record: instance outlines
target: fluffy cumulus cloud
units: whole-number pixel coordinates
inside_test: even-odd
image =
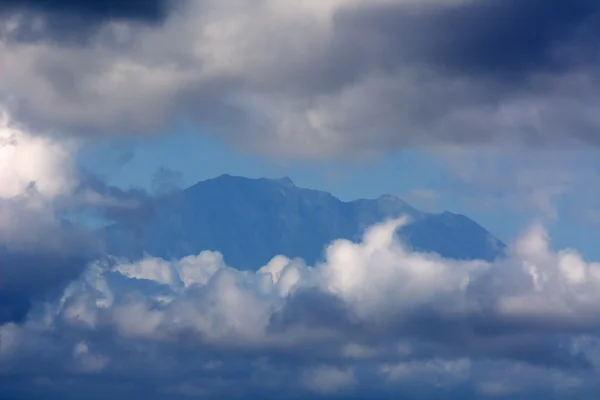
[[[3,89],[20,99],[15,110],[32,121],[77,134],[105,133],[155,133],[164,130],[176,115],[196,121],[199,131],[220,136],[245,149],[269,154],[306,157],[373,152],[410,146],[497,143],[518,143],[538,146],[580,142],[597,145],[598,63],[594,44],[600,8],[594,1],[532,0],[440,0],[424,2],[413,0],[331,0],[290,2],[277,0],[194,1],[173,2],[158,1],[138,2],[103,2],[100,8],[73,1],[43,1],[1,2],[7,12],[2,21]],[[95,21],[93,30],[48,26],[43,22],[67,15]],[[30,10],[38,19],[19,18],[22,8]]]
[[[4,397],[63,398],[130,397],[167,398],[305,398],[313,396],[329,398],[457,398],[560,398],[569,397],[586,398],[597,392],[600,366],[598,289],[600,285],[600,263],[587,262],[574,250],[551,252],[547,235],[541,227],[534,226],[513,243],[506,257],[493,263],[449,261],[432,254],[414,253],[397,240],[394,232],[405,220],[392,220],[370,228],[360,243],[339,240],[328,245],[324,262],[315,266],[278,256],[257,272],[241,271],[228,267],[219,253],[207,251],[172,262],[149,257],[135,262],[113,259],[91,263],[80,278],[72,282],[56,300],[38,304],[21,323],[6,323],[0,327],[0,392]]]

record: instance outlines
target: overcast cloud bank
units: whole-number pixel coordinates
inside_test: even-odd
[[[92,133],[110,135],[161,133],[178,117],[194,120],[202,134],[219,135],[240,148],[274,156],[303,157],[368,154],[408,147],[503,143],[550,147],[581,143],[597,145],[598,59],[594,43],[600,8],[594,1],[490,0],[422,1],[404,0],[347,1],[333,0],[291,2],[275,0],[206,1],[150,2],[134,14],[112,2],[103,9],[75,7],[73,2],[65,2],[53,12],[47,2],[31,1],[29,8],[43,21],[53,21],[65,14],[95,19],[97,28],[90,33],[75,29],[64,32],[41,24],[42,36],[23,34],[32,29],[30,19],[19,19],[18,8],[8,7],[13,18],[2,18],[3,90],[18,100],[14,109],[22,118],[59,131],[88,136]],[[68,37],[85,38],[85,45],[74,43]],[[160,23],[145,23],[157,18]]]

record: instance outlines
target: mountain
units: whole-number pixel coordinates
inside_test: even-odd
[[[400,229],[399,234],[416,250],[437,253],[447,258],[492,260],[501,254],[505,245],[479,225],[465,216],[448,212],[435,214],[419,211],[395,196],[385,195],[373,200],[362,199],[345,203],[327,192],[298,188],[289,178],[277,179],[252,179],[227,175],[200,182],[159,203],[151,219],[133,224],[109,226],[105,231],[108,253],[133,259],[141,257],[144,253],[167,259],[176,259],[208,249],[222,252],[228,264],[243,269],[256,269],[265,264],[275,255],[282,254],[291,258],[301,257],[311,264],[321,260],[324,247],[333,240],[341,238],[357,241],[367,227],[389,218],[407,215],[415,222]]]

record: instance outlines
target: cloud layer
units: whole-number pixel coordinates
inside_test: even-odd
[[[334,0],[285,3],[275,0],[221,2],[210,0],[199,2],[185,1],[166,15],[161,25],[142,25],[115,18],[105,18],[83,47],[60,42],[16,40],[19,22],[5,17],[2,24],[6,39],[2,42],[4,89],[18,100],[17,111],[29,120],[79,134],[109,134],[163,132],[176,116],[194,120],[201,132],[221,136],[243,149],[279,156],[314,157],[378,152],[396,148],[458,144],[513,143],[542,146],[579,142],[597,145],[597,59],[594,45],[600,8],[594,1],[537,1],[467,0],[420,2],[410,0],[344,1]],[[129,15],[115,5],[115,11],[105,15]],[[149,2],[149,8],[159,8],[158,2]],[[72,12],[88,13],[73,6]]]
[[[551,252],[545,230],[534,226],[513,243],[508,257],[495,263],[449,261],[432,254],[413,253],[395,238],[394,230],[406,221],[397,219],[371,228],[359,244],[340,240],[327,246],[325,263],[312,267],[279,255],[257,272],[244,272],[227,267],[220,254],[209,251],[172,262],[150,257],[133,263],[116,260],[92,263],[81,277],[69,285],[58,300],[38,305],[22,324],[5,324],[1,327],[0,394],[41,398],[83,398],[137,396],[181,398],[192,397],[219,398],[304,398],[317,395],[329,398],[388,398],[401,394],[409,398],[511,398],[588,396],[596,391],[600,364],[598,348],[600,264],[586,262],[573,250]],[[16,373],[22,378],[10,381]]]
[[[114,1],[92,2],[83,2],[75,0],[2,0],[0,3],[0,11],[7,13],[14,13],[20,11],[33,11],[45,14],[69,14],[84,19],[117,19],[121,18],[130,19],[152,20],[158,18],[168,11],[169,0],[154,0],[142,1],[136,0],[125,2]]]
[[[138,0],[120,1],[108,0],[91,2],[74,0],[1,0],[0,5],[0,19],[4,28],[0,32],[2,39],[28,42],[33,41],[57,41],[63,45],[82,44],[103,24],[110,21],[122,21],[135,24],[158,25],[166,18],[176,2],[169,0]]]

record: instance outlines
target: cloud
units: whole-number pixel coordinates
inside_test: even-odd
[[[73,151],[74,147],[67,142],[57,143],[49,139],[41,138],[30,134],[10,120],[9,114],[4,110],[0,110],[0,198],[4,199],[14,197],[24,192],[31,184],[35,184],[36,190],[43,195],[54,197],[63,192],[70,190],[73,183],[74,177],[70,175],[74,164],[69,152]]]
[[[380,47],[372,50],[390,67],[403,63],[407,60],[433,65],[436,69],[447,69],[462,75],[482,74],[496,78],[517,78],[526,76],[531,72],[558,72],[573,60],[558,59],[557,51],[574,43],[582,44],[593,37],[600,7],[591,1],[579,0],[575,2],[530,0],[509,0],[436,2],[424,5],[417,2],[390,2],[368,3],[340,13],[341,24],[349,34],[358,37],[372,35],[389,47]]]
[[[105,23],[113,21],[127,21],[131,23],[158,24],[166,18],[175,2],[168,0],[132,0],[125,2],[112,0],[97,2],[90,2],[74,0],[1,0],[0,5],[0,18],[4,20],[4,28],[0,30],[1,37],[6,40],[25,41],[39,41],[56,40],[64,44],[71,44],[79,42],[83,39],[94,34],[98,27]]]
[[[419,188],[421,189],[414,189],[407,193],[404,197],[410,198],[416,201],[431,202],[435,201],[440,195],[433,189]]]
[[[101,254],[102,240],[89,226],[89,220],[93,217],[99,217],[104,223],[112,221],[124,221],[128,218],[142,218],[150,212],[152,202],[149,195],[134,191],[124,191],[108,186],[98,179],[80,170],[76,163],[78,144],[75,140],[53,138],[35,134],[27,127],[15,123],[8,112],[1,110],[0,115],[0,256],[1,262],[0,297],[0,322],[18,321],[25,317],[29,310],[38,303],[52,300],[63,291],[68,282],[79,277],[87,264]]]
[[[53,212],[52,201],[62,194],[71,190],[74,184],[73,163],[70,153],[72,147],[69,142],[60,143],[33,135],[10,121],[9,114],[2,111],[0,118],[0,250],[2,261],[2,278],[0,282],[0,321],[13,320],[23,318],[29,309],[32,300],[44,300],[53,293],[60,292],[64,283],[78,276],[89,260],[77,247],[86,248],[85,241],[76,227],[63,225]]]
[[[594,224],[593,217],[597,208],[597,194],[595,188],[598,172],[596,148],[574,149],[533,150],[525,148],[513,148],[509,146],[488,147],[478,149],[453,146],[432,151],[428,155],[428,161],[441,170],[443,175],[438,187],[438,193],[446,199],[451,198],[471,213],[482,211],[505,215],[519,215],[515,222],[538,219],[563,230],[575,230],[585,237],[585,232],[577,223]]]
[[[167,6],[168,1],[159,0],[141,1],[130,1],[125,3],[116,1],[105,1],[101,3],[87,3],[74,0],[2,0],[0,3],[0,10],[6,12],[27,9],[31,9],[45,13],[69,13],[84,17],[88,17],[92,19],[101,18],[132,18],[151,19],[156,18],[162,14]]]
[[[31,122],[28,127],[18,126],[3,113],[0,126],[0,397],[69,398],[116,397],[226,397],[299,398],[318,395],[330,398],[422,397],[444,399],[508,396],[558,398],[597,394],[600,363],[598,291],[600,264],[585,261],[576,250],[551,251],[547,232],[535,225],[511,245],[506,258],[493,263],[452,261],[412,251],[392,236],[401,220],[374,226],[360,243],[337,241],[328,245],[325,263],[313,266],[278,255],[257,273],[229,268],[219,253],[208,251],[173,261],[149,257],[139,260],[96,259],[103,242],[89,230],[90,216],[108,222],[149,217],[157,199],[140,190],[121,190],[78,168],[73,158],[83,137],[160,134],[178,117],[193,120],[201,132],[220,136],[244,150],[281,157],[316,157],[362,155],[418,146],[435,147],[449,153],[455,145],[496,145],[561,146],[578,142],[597,145],[598,65],[592,51],[599,8],[594,2],[464,0],[424,2],[405,0],[350,1],[326,0],[282,4],[276,0],[181,2],[177,11],[165,2],[105,2],[96,9],[81,2],[0,2],[0,50],[3,55],[2,97],[15,99],[10,114]],[[459,167],[454,181],[501,198],[499,186],[521,205],[522,192],[535,209],[555,216],[556,199],[571,187],[589,186],[590,175],[566,175],[555,159],[541,163],[527,151],[527,171],[481,153],[473,166]],[[177,187],[180,175],[161,169],[154,179],[158,193]]]
[[[32,396],[45,390],[45,399],[85,387],[89,390],[77,393],[84,398],[93,392],[115,397],[143,394],[153,398],[199,395],[214,398],[257,395],[262,398],[305,398],[315,395],[341,399],[349,396],[381,398],[402,394],[410,398],[424,394],[434,399],[544,396],[550,398],[588,395],[597,391],[597,377],[600,372],[598,287],[600,283],[600,264],[584,261],[575,250],[551,251],[546,231],[535,225],[512,244],[505,259],[490,263],[480,261],[460,262],[410,251],[394,235],[395,228],[406,221],[396,220],[371,227],[361,242],[337,241],[328,245],[324,263],[313,266],[279,256],[258,272],[236,270],[227,266],[219,253],[208,251],[173,262],[149,257],[135,262],[108,260],[94,262],[55,299],[31,310],[23,322],[0,325],[0,372],[21,374],[21,380],[1,384],[0,393]],[[52,386],[43,386],[44,379],[51,379]],[[121,384],[115,386],[113,377],[118,375]]]
[[[423,2],[404,0],[350,1],[310,1],[284,5],[274,0],[224,2],[210,1],[180,3],[181,10],[170,13],[158,27],[111,20],[101,24],[84,46],[70,46],[54,42],[17,42],[5,40],[0,44],[4,60],[4,90],[18,100],[15,110],[27,120],[73,134],[145,134],[166,131],[176,116],[193,120],[201,132],[222,137],[240,148],[273,156],[315,157],[368,154],[416,146],[477,145],[493,143],[551,146],[578,143],[597,145],[597,62],[591,50],[599,8],[594,2],[470,0]]]
[[[183,189],[185,185],[184,180],[183,173],[179,171],[175,171],[161,166],[154,174],[151,179],[151,185],[154,192],[160,194],[166,194],[178,191]]]
[[[323,394],[327,394],[334,393],[353,384],[354,380],[353,371],[349,370],[342,370],[330,367],[318,367],[312,370],[304,372],[303,376],[304,384],[311,390]]]

